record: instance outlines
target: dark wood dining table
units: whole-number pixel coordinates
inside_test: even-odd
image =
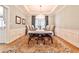
[[[50,39],[51,41],[51,43],[53,43],[53,39],[52,38],[53,32],[52,31],[42,30],[37,30],[33,31],[28,31],[29,36],[28,45],[30,41],[33,37],[37,37],[37,43],[38,45],[38,40],[43,40],[44,42],[45,45],[45,41],[44,37],[46,37]]]

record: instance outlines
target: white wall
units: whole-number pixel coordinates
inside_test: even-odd
[[[54,25],[54,20],[53,15],[47,15],[49,16],[48,19],[48,24],[50,25]]]
[[[7,32],[7,37],[5,43],[8,43],[14,40],[15,39],[16,39],[21,36],[24,35],[25,29],[25,25],[21,24],[16,24],[15,21],[16,18],[14,17],[19,16],[22,18],[25,18],[26,20],[26,25],[27,23],[27,13],[25,13],[25,11],[22,6],[17,6],[9,5],[8,8],[8,13],[7,26],[8,27]]]
[[[27,18],[27,25],[32,25],[31,21],[32,22],[31,16],[32,18],[32,15],[28,15]]]
[[[56,35],[57,35],[62,38],[66,40],[76,46],[79,47],[79,6],[66,6],[62,9],[60,10],[62,11],[57,12],[55,15],[55,19],[56,31]]]

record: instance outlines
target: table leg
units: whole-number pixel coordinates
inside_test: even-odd
[[[50,35],[51,42],[53,45],[53,39]]]
[[[38,39],[37,37],[37,45],[38,43],[39,37]]]
[[[45,45],[45,38],[44,40],[43,38],[44,42],[43,44]]]

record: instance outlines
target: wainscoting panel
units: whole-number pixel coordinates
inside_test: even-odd
[[[58,28],[54,29],[56,30],[56,35],[60,37],[69,42],[75,46],[79,48],[79,30],[75,30],[62,28]]]
[[[10,33],[9,37],[9,41],[6,42],[9,43],[20,37],[24,35],[25,31],[25,28],[19,28],[17,29],[13,29],[9,31],[9,35]]]

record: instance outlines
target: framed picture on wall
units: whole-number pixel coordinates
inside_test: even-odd
[[[26,19],[22,18],[22,24],[25,25],[25,20]]]
[[[16,24],[21,24],[21,17],[18,16],[17,15],[15,20]]]

